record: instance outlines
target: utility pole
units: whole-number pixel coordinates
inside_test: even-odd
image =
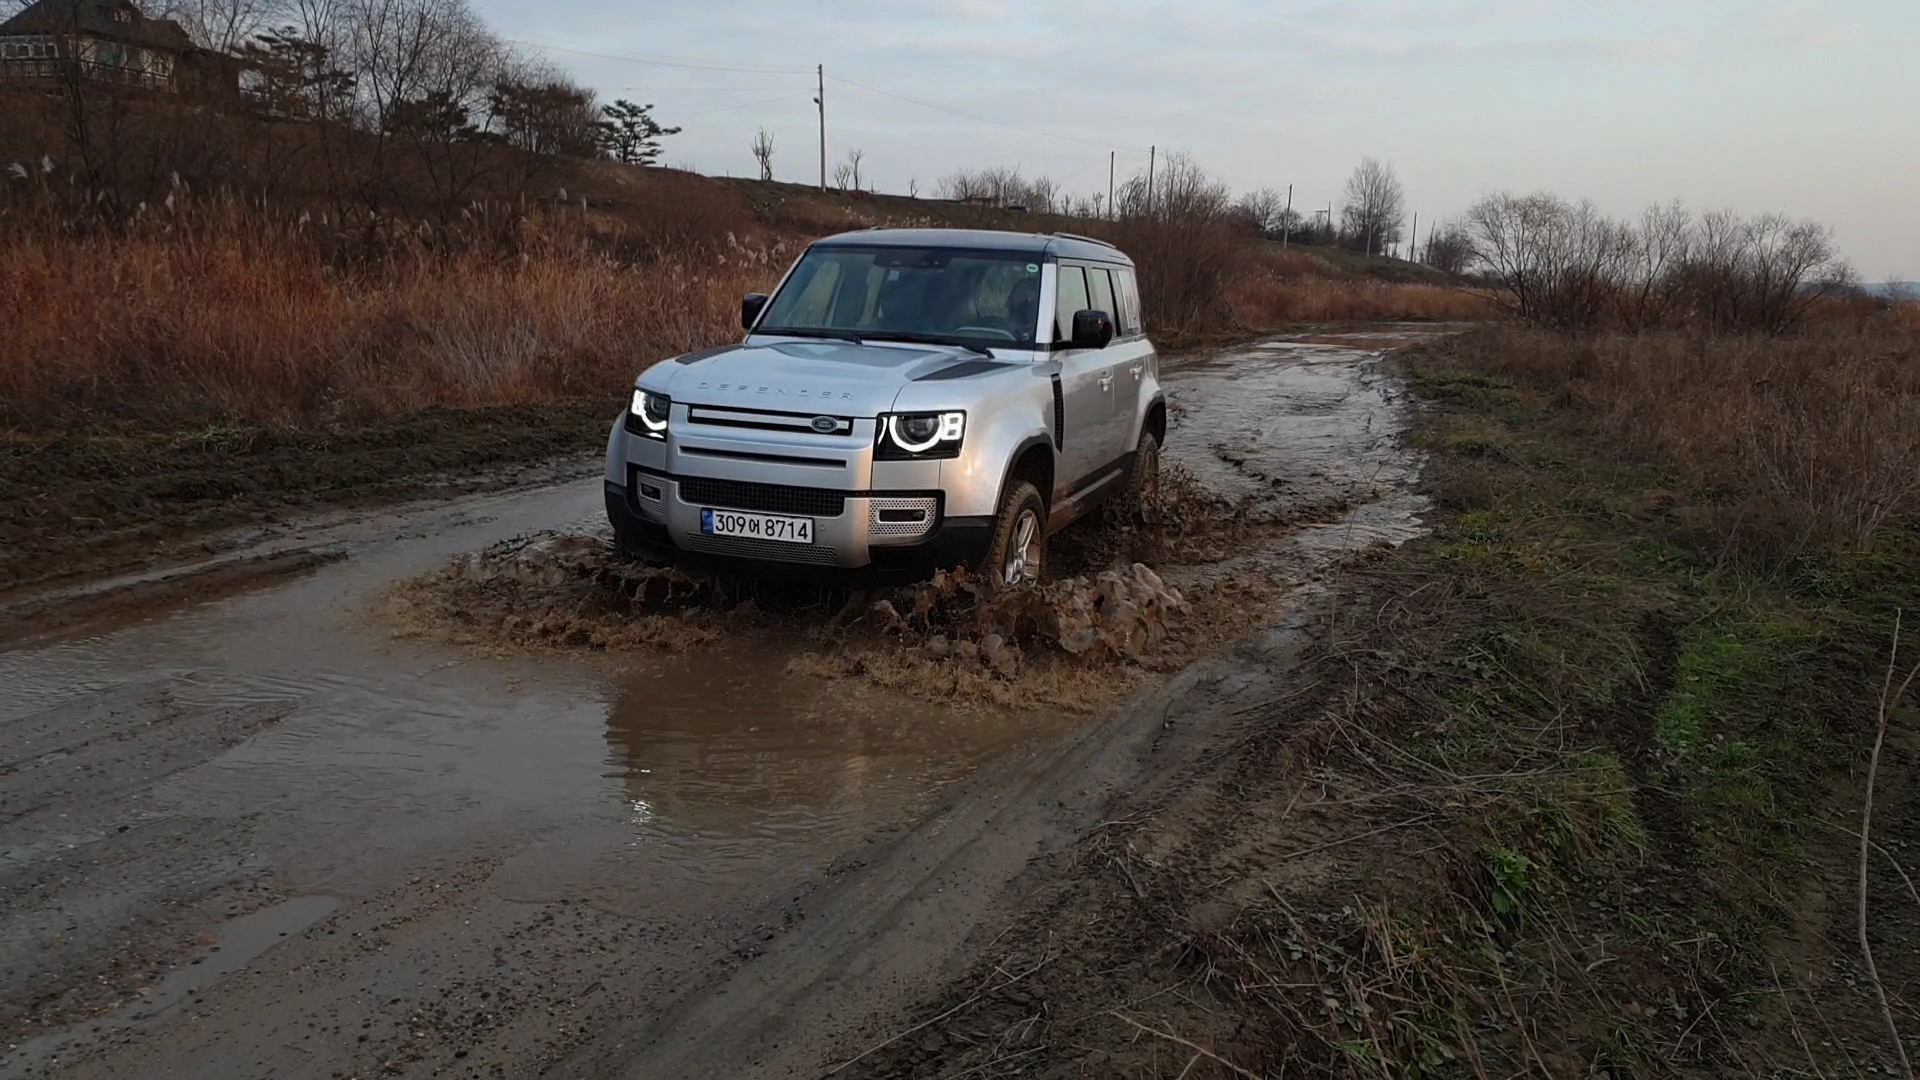
[[[819,109],[819,152],[820,164],[819,187],[822,192],[827,191],[827,169],[826,132],[824,98],[824,64],[817,66],[818,89],[815,102]]]
[[[1413,221],[1408,250],[1408,261],[1418,261],[1417,252],[1417,241],[1418,215],[1416,210],[1413,215]]]
[[[1110,220],[1117,219],[1117,214],[1113,205],[1115,186],[1115,167],[1116,151],[1110,150],[1109,173],[1109,187],[1107,205],[1107,215]]]
[[[1150,146],[1150,156],[1147,195],[1147,213],[1150,218],[1153,212],[1154,196],[1154,174],[1157,146]]]
[[[1286,209],[1282,219],[1283,239],[1283,250],[1288,248],[1290,240],[1291,224],[1291,207],[1293,199],[1293,185],[1289,184]]]

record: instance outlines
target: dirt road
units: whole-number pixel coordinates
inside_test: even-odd
[[[0,680],[0,1076],[807,1076],[848,1061],[963,965],[966,943],[991,938],[1044,856],[1100,827],[1113,800],[1173,789],[1237,708],[1268,698],[1301,642],[1313,574],[1342,553],[1417,531],[1416,460],[1397,446],[1402,407],[1376,351],[1404,332],[1265,344],[1196,360],[1168,373],[1176,420],[1168,454],[1219,492],[1305,507],[1350,506],[1241,553],[1304,582],[1262,633],[1101,717],[948,709],[788,673],[780,641],[736,642],[683,655],[493,655],[393,636],[369,610],[389,583],[534,528],[598,528],[598,483],[578,482],[319,521],[162,592],[97,590],[79,620],[15,623]]]

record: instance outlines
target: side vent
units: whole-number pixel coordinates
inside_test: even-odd
[[[1064,449],[1064,402],[1061,376],[1057,373],[1050,376],[1053,405],[1053,442],[1056,453]]]

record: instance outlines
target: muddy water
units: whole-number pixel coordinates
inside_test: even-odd
[[[1165,457],[1194,470],[1206,487],[1226,495],[1269,502],[1291,509],[1301,520],[1293,544],[1317,559],[1377,542],[1398,544],[1416,535],[1427,502],[1413,490],[1422,460],[1399,444],[1406,424],[1406,407],[1396,383],[1378,364],[1358,362],[1358,352],[1421,340],[1417,327],[1316,334],[1311,339],[1274,341],[1210,356],[1173,368],[1165,378],[1170,404],[1182,421]]]
[[[86,630],[0,654],[0,1035],[19,1047],[0,1060],[0,1075],[332,1075],[336,1070],[425,1075],[486,1063],[517,1075],[546,1069],[610,1022],[607,1013],[657,1010],[726,974],[759,935],[792,924],[792,900],[862,861],[983,764],[1046,743],[1081,722],[1065,716],[948,709],[788,674],[782,640],[755,636],[683,656],[484,656],[385,634],[367,610],[384,587],[460,553],[539,528],[598,528],[595,482],[449,503],[314,529],[327,559],[228,593],[124,605]],[[1418,463],[1396,447],[1400,404],[1367,350],[1324,340],[1261,345],[1168,371],[1176,418],[1168,454],[1218,490],[1304,509],[1305,522],[1284,542],[1301,558],[1412,535],[1421,506],[1406,490]],[[449,1001],[483,1017],[452,1034]],[[323,1046],[288,1047],[293,1032],[321,1033]]]

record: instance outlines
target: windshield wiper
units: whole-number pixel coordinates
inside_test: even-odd
[[[751,331],[757,335],[804,337],[844,341],[858,345],[865,344],[863,338],[853,331],[827,328],[769,328],[761,327]]]
[[[880,339],[910,343],[940,345],[964,349],[990,359],[995,358],[991,350],[984,346],[965,341],[929,334],[885,332],[877,335]]]

